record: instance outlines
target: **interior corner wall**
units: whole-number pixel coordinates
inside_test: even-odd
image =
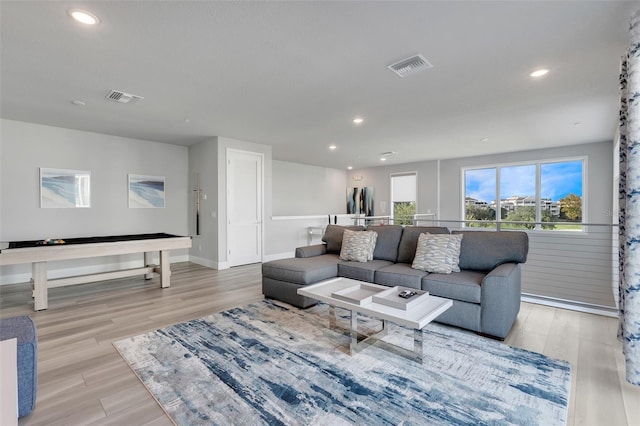
[[[0,197],[2,201],[0,216],[0,241],[48,239],[88,236],[163,232],[188,236],[187,204],[188,200],[188,151],[186,147],[2,119],[0,123]],[[39,171],[40,167],[91,171],[91,208],[40,208]],[[128,208],[128,173],[159,176],[165,176],[165,208]],[[55,277],[60,270],[73,269],[86,273],[100,272],[111,266],[132,260],[125,256],[106,258],[94,258],[70,261],[53,262],[49,266],[50,276]],[[30,265],[1,266],[0,284],[26,281],[30,275]],[[187,261],[186,250],[172,251],[172,259],[183,257]]]
[[[189,252],[191,261],[211,268],[218,269],[218,212],[219,208],[218,195],[218,137],[213,137],[201,143],[189,147],[189,201],[188,214],[189,232],[193,237],[193,244]],[[199,175],[201,193],[199,221],[200,235],[196,235],[196,175]]]
[[[264,216],[263,229],[263,255],[268,252],[271,238],[275,238],[270,233],[272,210],[272,150],[271,146],[258,144],[219,136],[217,139],[217,151],[218,155],[217,162],[218,184],[218,213],[217,217],[218,229],[218,250],[217,265],[219,269],[223,269],[228,268],[227,245],[227,181],[226,177],[227,169],[227,149],[233,149],[264,154],[263,182],[264,188],[263,200],[264,204],[263,218]]]

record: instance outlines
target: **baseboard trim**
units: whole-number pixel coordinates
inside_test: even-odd
[[[548,306],[570,310],[587,313],[618,318],[618,308],[599,305],[590,304],[562,299],[554,298],[543,296],[523,293],[520,299],[524,302]]]
[[[189,262],[190,262],[203,266],[214,269],[220,269],[218,268],[217,267],[217,263],[208,259],[206,259],[191,255],[189,255]]]

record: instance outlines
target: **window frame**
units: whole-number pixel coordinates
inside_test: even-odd
[[[502,197],[500,191],[501,179],[501,169],[508,167],[529,166],[534,165],[536,172],[535,180],[536,216],[536,223],[538,223],[534,229],[525,229],[524,231],[530,232],[532,231],[537,232],[541,231],[558,233],[566,231],[558,230],[545,230],[539,224],[542,218],[541,199],[542,201],[541,190],[542,181],[541,170],[541,166],[547,164],[582,161],[582,217],[581,224],[588,223],[588,156],[573,156],[569,157],[564,157],[533,160],[526,160],[513,162],[490,163],[481,165],[465,166],[460,168],[461,195],[460,218],[463,227],[468,227],[466,221],[466,172],[472,170],[495,169],[496,173],[496,189],[495,193],[496,201],[496,220],[486,222],[495,223],[496,229],[500,229],[500,223],[504,221],[501,217]],[[578,232],[585,232],[585,226]]]

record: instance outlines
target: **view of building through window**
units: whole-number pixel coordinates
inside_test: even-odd
[[[581,230],[584,204],[583,191],[584,159],[568,161],[544,162],[529,164],[464,170],[465,187],[464,216],[468,222],[466,226],[485,227],[493,226],[499,221],[501,228],[533,229]]]
[[[391,198],[393,223],[401,225],[409,225],[413,224],[413,217],[416,213],[416,173],[407,173],[409,174],[391,175]]]

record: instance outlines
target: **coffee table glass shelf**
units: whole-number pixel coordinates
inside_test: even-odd
[[[378,342],[391,351],[421,363],[423,358],[423,334],[422,329],[428,324],[452,306],[451,300],[430,295],[426,292],[418,290],[399,287],[391,287],[368,283],[346,278],[334,278],[315,284],[297,289],[298,294],[324,302],[330,305],[329,322],[330,328],[336,329],[336,318],[335,307],[343,308],[350,311],[350,351],[352,355],[372,344]],[[386,320],[397,324],[414,329],[414,339],[413,352],[405,349],[380,340],[387,334]],[[381,330],[369,336],[362,336],[358,333],[357,318],[358,313],[381,320]],[[411,291],[417,293],[406,299],[399,296],[402,291]]]

